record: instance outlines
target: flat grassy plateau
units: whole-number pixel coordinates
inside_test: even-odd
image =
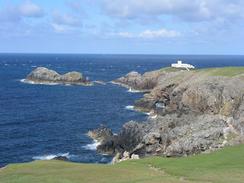
[[[191,72],[206,74],[210,76],[221,76],[232,77],[244,74],[244,67],[220,67],[218,68],[212,68],[196,69],[191,70]],[[165,72],[176,72],[185,69],[179,69],[170,67],[167,67],[160,69],[160,71]]]

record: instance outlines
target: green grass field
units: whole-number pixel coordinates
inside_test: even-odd
[[[210,154],[204,154],[182,158],[163,158],[159,157],[147,158],[139,160],[128,161],[113,165],[85,164],[74,163],[58,161],[36,161],[31,163],[10,165],[0,170],[0,182],[3,183],[78,183],[82,182],[87,183],[133,183],[137,182],[148,183],[176,183],[180,182],[185,183],[190,182],[233,183],[244,183],[244,145],[243,146],[229,147]]]

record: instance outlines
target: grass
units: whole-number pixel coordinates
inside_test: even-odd
[[[233,77],[242,74],[244,74],[244,67],[221,67],[217,68],[212,68],[196,69],[190,71],[194,72],[199,73],[197,72],[205,73],[211,76],[220,76]],[[183,69],[179,69],[170,67],[166,67],[161,69],[160,70],[160,71],[165,72],[175,72]]]
[[[197,182],[228,183],[230,182],[235,183],[244,182],[244,145],[233,147],[229,147],[219,151],[209,154],[204,154],[183,158],[165,158],[157,157],[147,158],[135,161],[128,161],[113,165],[82,164],[58,161],[37,161],[29,163],[10,165],[0,171],[0,182],[3,183],[60,183],[95,183],[134,183],[138,182],[149,183],[175,183],[182,182],[188,183]]]
[[[224,67],[222,68],[214,68],[204,69],[202,70],[206,70],[210,75],[215,76],[224,76],[231,77],[236,76],[242,74],[244,74],[244,67]]]
[[[163,68],[162,68],[158,71],[165,72],[174,72],[182,70],[182,69],[175,68],[171,67],[165,67]]]

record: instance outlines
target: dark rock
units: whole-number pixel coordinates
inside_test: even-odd
[[[69,160],[67,157],[63,156],[58,156],[52,159],[55,160],[66,161],[70,161]]]
[[[114,155],[118,152],[121,152],[121,148],[118,145],[116,135],[114,139],[114,137],[112,137],[103,141],[102,142],[97,148],[97,151],[102,154],[113,155]]]
[[[125,151],[131,152],[137,144],[141,142],[144,135],[145,135],[144,128],[144,124],[135,122],[134,121],[130,121],[124,125],[122,129],[118,135],[117,140],[118,138],[117,142],[124,152]]]
[[[104,126],[102,126],[99,128],[94,130],[90,130],[87,135],[91,138],[98,141],[99,142],[107,141],[111,139],[113,136],[112,130]]]

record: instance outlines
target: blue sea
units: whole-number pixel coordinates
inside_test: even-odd
[[[111,128],[115,132],[119,131],[123,124],[131,120],[143,121],[148,117],[144,114],[130,110],[130,106],[143,95],[139,93],[130,93],[126,89],[119,86],[108,83],[107,85],[97,85],[90,87],[81,86],[45,85],[34,85],[22,83],[21,79],[25,78],[31,71],[37,67],[42,66],[63,73],[75,70],[81,72],[92,80],[100,80],[108,82],[126,74],[131,71],[137,71],[142,73],[168,66],[177,59],[181,59],[189,63],[194,65],[198,68],[232,66],[244,66],[244,56],[214,56],[148,55],[93,55],[71,54],[0,54],[0,167],[10,163],[19,163],[42,159],[50,159],[56,156],[67,156],[71,161],[89,163],[106,163],[111,161],[111,157],[97,154],[95,150],[95,143],[85,135],[91,129],[98,128],[101,124]]]

